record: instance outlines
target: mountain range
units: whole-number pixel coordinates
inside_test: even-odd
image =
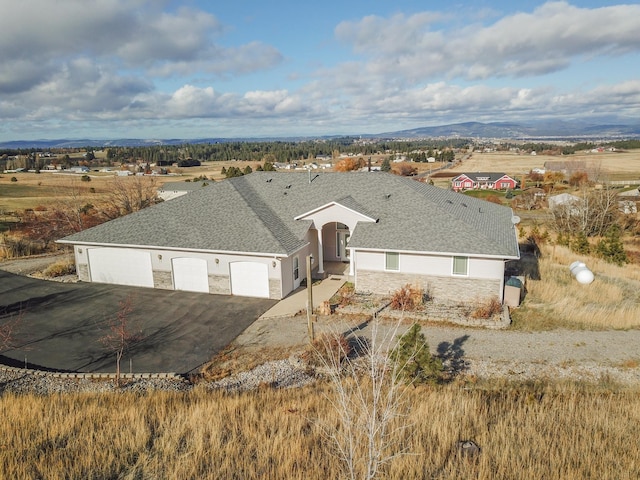
[[[562,140],[577,141],[591,141],[640,138],[640,124],[600,124],[581,121],[543,121],[530,123],[494,122],[489,123],[469,122],[419,128],[374,134],[349,135],[363,138],[384,139],[452,138],[495,139],[537,141]],[[169,139],[116,139],[104,140],[82,139],[21,140],[0,142],[0,148],[9,149],[38,149],[96,147],[100,148],[114,146],[132,147],[137,146],[171,145],[226,142],[233,141],[288,141],[309,140],[313,138],[331,139],[337,136],[323,136],[319,137],[219,138]]]

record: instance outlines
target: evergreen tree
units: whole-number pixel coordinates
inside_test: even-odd
[[[405,334],[401,336],[396,346],[391,353],[391,359],[398,370],[398,377],[409,384],[432,383],[436,383],[442,379],[443,366],[441,360],[431,355],[428,344],[419,324],[415,323]]]
[[[584,232],[579,232],[573,239],[570,245],[571,250],[576,253],[584,255],[589,255],[591,247],[587,238]]]
[[[612,225],[607,231],[604,238],[599,241],[596,247],[596,255],[602,258],[606,261],[621,266],[629,261],[624,248],[621,238],[620,227],[617,225]]]
[[[390,161],[388,157],[384,159],[381,165],[381,171],[385,172],[389,172],[391,169]]]

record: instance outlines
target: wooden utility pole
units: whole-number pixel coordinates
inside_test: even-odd
[[[311,269],[312,259],[312,255],[308,255],[306,258],[307,282],[307,293],[308,291],[307,308],[308,332],[310,344],[314,342],[314,329],[312,320],[313,314],[313,306],[312,283],[312,274]]]

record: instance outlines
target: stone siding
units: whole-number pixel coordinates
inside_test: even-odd
[[[215,294],[231,295],[230,284],[230,277],[222,275],[216,275],[208,274],[209,289],[209,293]]]
[[[389,295],[403,286],[409,284],[423,288],[426,294],[435,302],[454,302],[484,299],[496,296],[501,297],[501,281],[496,279],[477,279],[465,277],[447,277],[407,274],[393,272],[365,271],[359,270],[357,274],[356,291],[362,293],[371,293],[381,295]]]
[[[88,264],[78,264],[77,267],[76,272],[80,281],[83,281],[90,282],[89,271]]]
[[[155,270],[151,273],[153,273],[154,288],[163,289],[173,290],[174,288],[172,278],[172,273],[169,271],[161,271]]]
[[[278,279],[269,279],[269,298],[272,299],[276,299],[278,300],[282,298],[282,294],[280,282]]]

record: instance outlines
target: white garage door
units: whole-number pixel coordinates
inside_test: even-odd
[[[89,266],[92,282],[149,287],[154,287],[151,259],[151,253],[132,249],[106,248],[89,248],[88,252]]]
[[[175,290],[180,290],[209,293],[207,261],[199,258],[173,258],[172,263],[174,286]]]
[[[269,298],[269,291],[268,268],[266,264],[254,262],[234,262],[230,263],[231,291],[233,295],[265,298]]]

